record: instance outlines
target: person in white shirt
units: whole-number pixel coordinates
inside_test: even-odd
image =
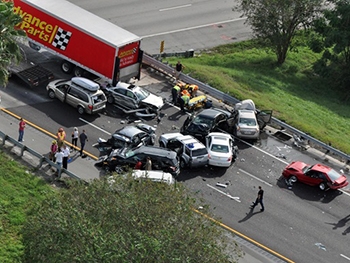
[[[77,143],[79,136],[79,132],[77,127],[74,127],[74,129],[72,133],[72,145],[71,149],[74,150],[78,149],[77,148]]]
[[[64,157],[63,153],[59,147],[56,153],[55,152],[56,164],[57,164],[61,167],[62,166],[63,158]]]
[[[63,168],[67,169],[68,165],[68,160],[70,155],[70,151],[68,147],[64,144],[61,149],[63,154],[63,158],[62,165],[63,163]]]

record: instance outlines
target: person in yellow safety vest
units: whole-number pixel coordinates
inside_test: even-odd
[[[63,128],[59,128],[59,129],[56,135],[57,135],[57,142],[58,148],[61,148],[63,145],[64,141],[66,137],[66,134]]]
[[[190,97],[191,99],[191,95],[190,92],[186,89],[182,89],[181,94],[181,96],[186,95]]]
[[[196,97],[197,95],[198,86],[194,84],[187,84],[186,87],[190,94],[191,94],[191,98]]]
[[[185,112],[184,106],[188,104],[190,99],[191,98],[187,95],[183,95],[179,101],[180,102],[180,106],[182,111]]]
[[[177,83],[172,89],[172,100],[174,105],[176,104],[179,96],[179,94],[181,90],[180,86]]]

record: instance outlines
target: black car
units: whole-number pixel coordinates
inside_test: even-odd
[[[180,132],[185,135],[191,135],[203,142],[208,134],[215,131],[222,130],[227,131],[229,127],[228,126],[228,121],[232,116],[231,112],[222,109],[216,108],[211,108],[209,109],[205,109],[195,115],[190,115],[186,120],[181,128]]]
[[[93,145],[93,146],[99,149],[101,155],[108,155],[111,151],[113,149],[128,147],[134,148],[143,145],[154,145],[155,141],[155,128],[149,125],[140,123],[135,126],[126,126],[120,129],[115,131],[112,135],[110,139],[106,140],[99,138],[99,142]]]
[[[105,170],[110,171],[115,171],[119,173],[124,172],[126,168],[134,169],[138,162],[141,162],[143,167],[145,165],[147,157],[151,157],[152,166],[152,170],[161,170],[170,173],[174,176],[178,176],[180,172],[179,163],[177,157],[177,153],[171,150],[159,147],[151,146],[142,146],[133,149],[131,148],[126,148],[116,149],[111,152],[109,156],[101,156],[95,164],[98,166],[102,166]]]

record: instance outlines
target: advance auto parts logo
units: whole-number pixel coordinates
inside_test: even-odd
[[[23,20],[20,24],[16,25],[21,29],[27,32],[27,35],[34,40],[37,38],[42,41],[50,43],[56,48],[62,50],[66,50],[70,39],[72,35],[72,33],[61,28],[56,25],[50,24],[28,13],[23,11],[20,6],[16,6],[18,7],[14,7],[14,13],[19,15]]]

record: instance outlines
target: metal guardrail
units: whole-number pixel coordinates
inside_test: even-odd
[[[7,141],[15,146],[20,148],[20,155],[18,156],[22,157],[24,155],[24,151],[29,153],[33,156],[39,159],[39,163],[37,167],[36,168],[38,169],[42,167],[44,163],[48,163],[48,164],[56,169],[58,173],[58,177],[60,178],[62,174],[63,173],[67,175],[72,178],[76,179],[81,180],[78,176],[64,168],[63,168],[52,161],[47,157],[28,147],[19,142],[15,139],[7,135],[0,131],[0,138],[2,142],[1,142],[0,146],[4,148],[6,141]]]
[[[319,146],[328,151],[337,155],[343,159],[346,163],[350,163],[350,155],[346,154],[335,148],[318,140],[303,132],[289,125],[282,121],[272,117],[271,122],[273,124],[291,132],[291,133],[296,134],[305,140],[307,140],[315,145]],[[193,84],[198,85],[199,89],[200,90],[221,101],[228,105],[232,106],[241,101],[229,95],[193,78],[185,74],[181,73],[179,78],[184,82]],[[172,76],[174,75],[174,68],[144,53],[143,58],[143,63],[167,75]]]

